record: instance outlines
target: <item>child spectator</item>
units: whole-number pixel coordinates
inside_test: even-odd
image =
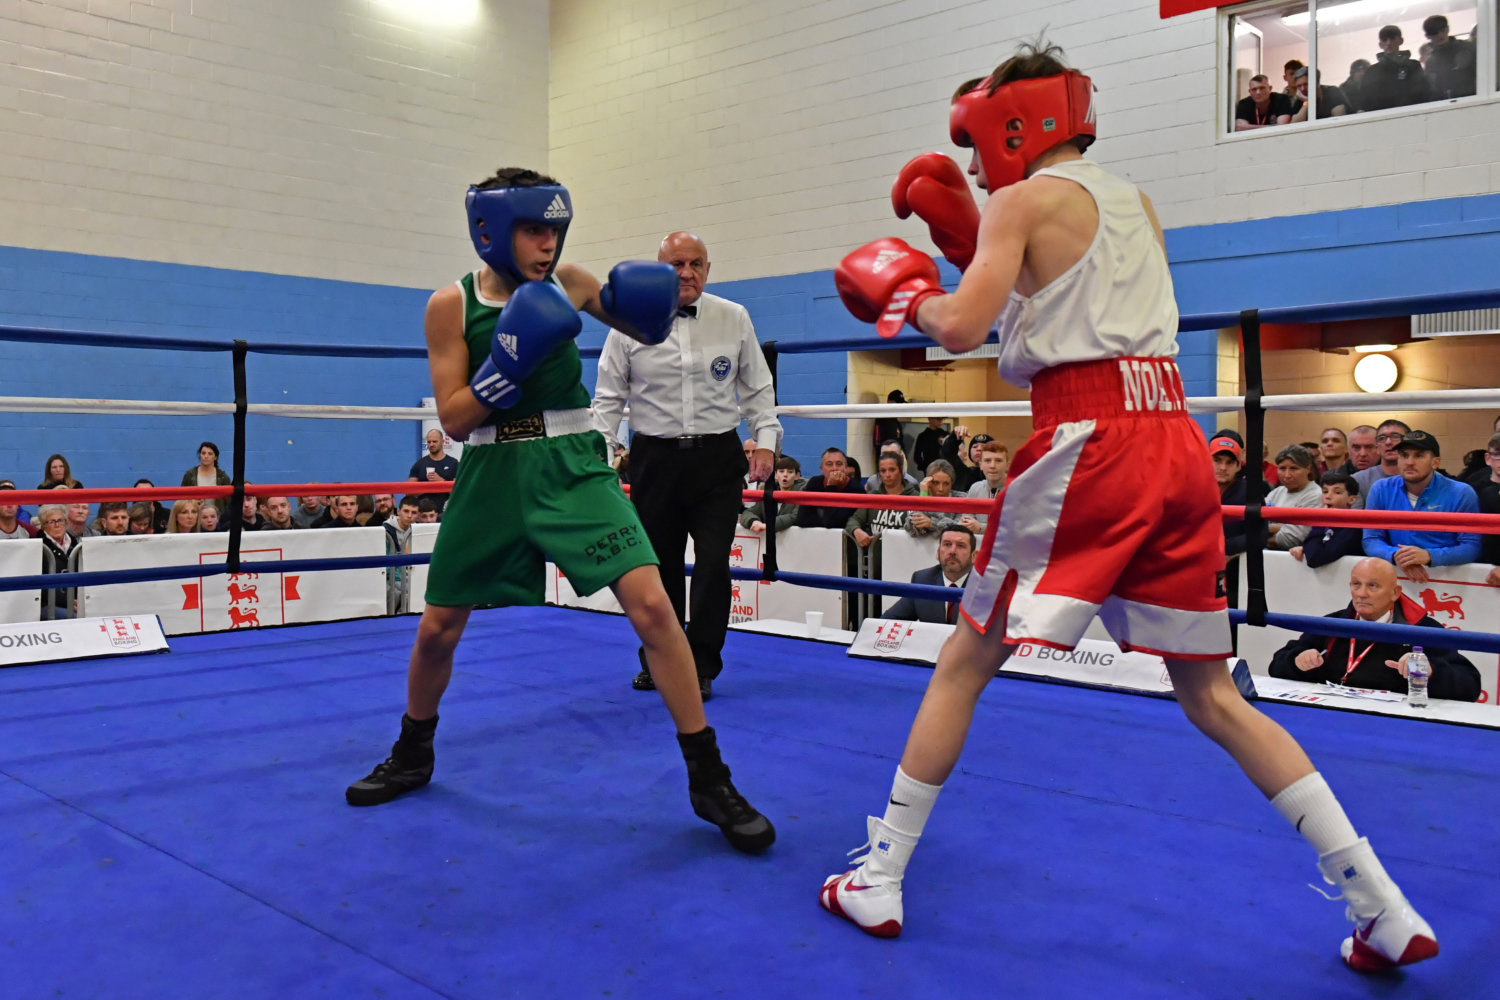
[[[155,533],[154,514],[152,504],[142,501],[131,505],[129,509],[128,522],[128,535],[147,535]]]
[[[1008,472],[1009,454],[1007,446],[982,434],[975,439],[985,438],[978,452],[978,466],[981,476],[967,489],[967,495],[972,498],[992,500],[1004,486]],[[959,524],[974,534],[982,535],[987,525],[987,515],[964,514],[959,517]]]
[[[419,502],[419,511],[416,523],[438,523],[438,508],[431,495],[425,495]]]
[[[1290,548],[1290,555],[1314,569],[1332,563],[1346,555],[1363,555],[1363,530],[1355,527],[1324,527],[1312,526],[1302,546]],[[1358,483],[1350,475],[1334,472],[1324,473],[1319,481],[1324,509],[1346,510],[1355,508],[1359,493]]]
[[[797,459],[784,455],[775,464],[776,489],[782,491],[800,491],[806,488],[807,480],[801,476],[800,464]],[[742,513],[740,521],[743,526],[758,533],[764,533],[766,529],[764,522],[764,502],[755,502]],[[798,505],[780,502],[774,529],[779,532],[795,525],[799,509]]]
[[[218,508],[214,503],[204,503],[200,505],[199,518],[199,524],[198,531],[203,532],[217,532],[222,530],[227,531],[227,524],[221,524]]]

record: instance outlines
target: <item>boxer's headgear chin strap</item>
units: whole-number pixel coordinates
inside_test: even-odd
[[[573,214],[568,190],[560,185],[540,185],[527,187],[469,188],[466,200],[466,208],[473,245],[481,259],[495,271],[519,283],[529,280],[520,272],[513,255],[514,228],[518,223],[529,222],[558,227],[555,253],[548,277],[555,270]]]
[[[1011,82],[1000,86],[991,96],[987,80],[953,102],[950,109],[950,137],[955,144],[976,149],[985,172],[988,188],[991,192],[1024,179],[1027,167],[1050,149],[1077,136],[1096,136],[1092,83],[1087,76],[1070,69],[1061,74]],[[1009,139],[1022,140],[1012,148]]]

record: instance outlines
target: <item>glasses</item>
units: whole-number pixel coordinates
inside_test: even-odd
[[[1489,449],[1487,453],[1489,457],[1500,458],[1500,450]]]
[[[49,518],[42,522],[44,526],[67,524],[66,523],[66,519],[53,517],[55,518]]]
[[[1377,436],[1377,441],[1385,442],[1401,440],[1404,435],[1400,433],[1396,433],[1392,434],[1383,434]]]

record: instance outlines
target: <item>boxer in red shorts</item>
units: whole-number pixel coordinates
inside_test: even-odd
[[[888,338],[909,323],[954,353],[972,351],[998,329],[1001,373],[1010,383],[1031,389],[1034,432],[1015,458],[1006,488],[998,495],[962,601],[962,619],[945,645],[911,731],[883,818],[867,819],[868,849],[850,871],[827,878],[819,896],[823,906],[876,936],[895,937],[903,926],[901,879],[943,783],[958,760],[980,693],[1021,641],[1072,650],[1096,615],[1121,647],[1161,655],[1185,715],[1237,761],[1250,779],[1317,850],[1323,878],[1340,889],[1356,932],[1341,945],[1345,962],[1359,971],[1377,971],[1435,956],[1434,932],[1405,899],[1293,737],[1241,697],[1226,666],[1231,644],[1222,577],[1224,557],[1219,500],[1203,435],[1188,415],[1175,357],[1178,317],[1161,227],[1145,194],[1081,156],[1095,136],[1091,82],[1062,63],[1056,48],[1027,46],[988,76],[961,85],[950,109],[953,142],[975,149],[969,172],[990,195],[981,215],[958,166],[941,154],[920,155],[902,170],[892,194],[898,216],[915,213],[930,224],[933,240],[965,275],[952,296],[943,292],[934,260],[898,239],[879,240],[847,256],[835,273],[845,306]]]

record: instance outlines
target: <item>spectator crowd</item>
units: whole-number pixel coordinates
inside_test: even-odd
[[[1475,40],[1453,35],[1447,17],[1437,13],[1425,19],[1421,28],[1426,38],[1414,59],[1399,26],[1389,24],[1379,29],[1373,60],[1357,59],[1350,65],[1348,77],[1338,86],[1321,84],[1321,72],[1317,74],[1316,118],[1321,119],[1470,96],[1476,94],[1477,68]],[[1250,78],[1247,96],[1236,104],[1234,130],[1247,131],[1307,121],[1309,104],[1309,68],[1299,60],[1289,60],[1283,68],[1284,89],[1276,91],[1268,76],[1261,74]]]

